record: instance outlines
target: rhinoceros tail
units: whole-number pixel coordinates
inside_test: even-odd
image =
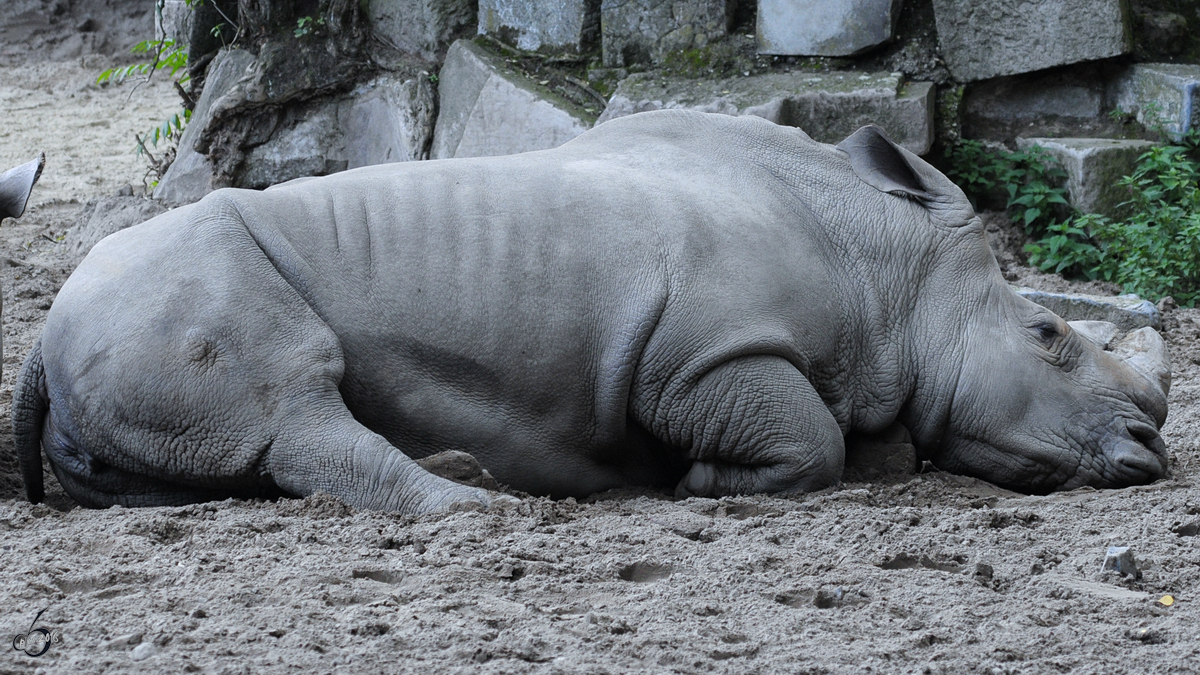
[[[44,496],[41,441],[45,417],[50,407],[45,382],[45,377],[39,338],[27,357],[19,373],[14,388],[12,406],[12,418],[15,449],[29,502],[40,503]]]

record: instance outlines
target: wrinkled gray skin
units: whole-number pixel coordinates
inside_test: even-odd
[[[501,482],[532,493],[567,496],[634,484],[674,485],[681,496],[801,492],[825,488],[841,478],[846,432],[879,432],[897,419],[909,428],[920,452],[940,467],[1027,492],[1144,483],[1165,475],[1165,448],[1156,431],[1166,416],[1165,393],[1137,371],[1081,337],[1055,315],[1008,290],[965,195],[934,169],[868,127],[835,147],[758,119],[663,110],[608,122],[555,150],[503,157],[384,165],[286,184],[261,192],[224,190],[101,241],[62,288],[14,392],[14,430],[31,500],[41,497],[40,444],[69,494],[88,506],[168,504],[238,495],[332,493],[361,508],[422,512],[489,498],[487,493],[432,476],[410,460],[451,448],[470,452]]]

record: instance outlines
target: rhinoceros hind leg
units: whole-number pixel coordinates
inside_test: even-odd
[[[461,505],[472,504],[487,507],[492,501],[485,490],[462,485],[430,473],[382,437],[358,423],[338,396],[323,409],[302,412],[285,425],[268,454],[268,469],[277,485],[290,493],[303,496],[322,491],[335,495],[358,508],[414,514],[451,510]]]
[[[809,492],[836,484],[844,464],[844,442],[840,427],[810,383],[795,367],[781,357],[755,356],[734,359],[708,372],[688,390],[670,397],[664,420],[656,425],[669,443],[686,448],[694,463],[676,489],[678,497],[697,496],[715,497],[740,494]]]

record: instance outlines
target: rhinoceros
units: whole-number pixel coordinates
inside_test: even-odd
[[[44,167],[45,157],[44,153],[39,153],[38,157],[26,163],[0,174],[0,224],[6,218],[20,218],[24,213],[33,187],[39,178]],[[0,360],[2,360],[2,341],[0,341]]]
[[[489,501],[491,493],[429,474],[413,460],[450,449],[470,453],[502,483],[534,495],[579,496],[621,486],[674,486],[678,497],[814,491],[839,482],[847,432],[874,433],[900,421],[923,457],[940,467],[1033,494],[1082,486],[1115,487],[1154,481],[1167,471],[1166,448],[1158,433],[1168,411],[1163,387],[1007,287],[967,197],[937,170],[867,126],[834,147],[757,118],[662,110],[607,122],[555,149],[511,156],[379,165],[254,191],[225,189],[100,241],[62,287],[14,388],[15,442],[30,500],[42,498],[41,450],[67,492],[84,506],[159,505],[240,496],[334,494],[355,507],[415,513]]]

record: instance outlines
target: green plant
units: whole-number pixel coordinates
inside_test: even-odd
[[[1098,214],[1085,214],[1051,227],[1047,235],[1027,246],[1031,261],[1043,270],[1072,273],[1117,283],[1126,291],[1153,298],[1171,295],[1181,305],[1194,306],[1200,296],[1200,131],[1191,130],[1176,142],[1152,148],[1141,156],[1134,172],[1118,183],[1129,192],[1130,199],[1122,205],[1131,216],[1115,220]]]
[[[311,16],[307,16],[297,19],[297,28],[293,30],[295,37],[300,38],[314,32],[317,28],[325,25],[325,20],[322,16],[315,19]]]
[[[132,75],[145,75],[148,79],[159,69],[169,70],[169,76],[174,77],[179,70],[186,69],[188,56],[186,50],[175,45],[174,40],[164,39],[162,40],[148,40],[137,43],[131,50],[133,54],[143,54],[154,53],[150,61],[103,70],[97,78],[97,83],[104,84],[113,81],[120,83]],[[179,82],[182,84],[190,78],[186,72]]]
[[[962,140],[946,148],[945,154],[948,164],[947,173],[964,191],[975,207],[982,201],[996,202],[1006,198],[1005,206],[1032,237],[1042,235],[1060,219],[1068,218],[1072,213],[1063,186],[1067,176],[1065,172],[1045,150],[1037,146],[1016,153],[990,147],[978,141]]]

